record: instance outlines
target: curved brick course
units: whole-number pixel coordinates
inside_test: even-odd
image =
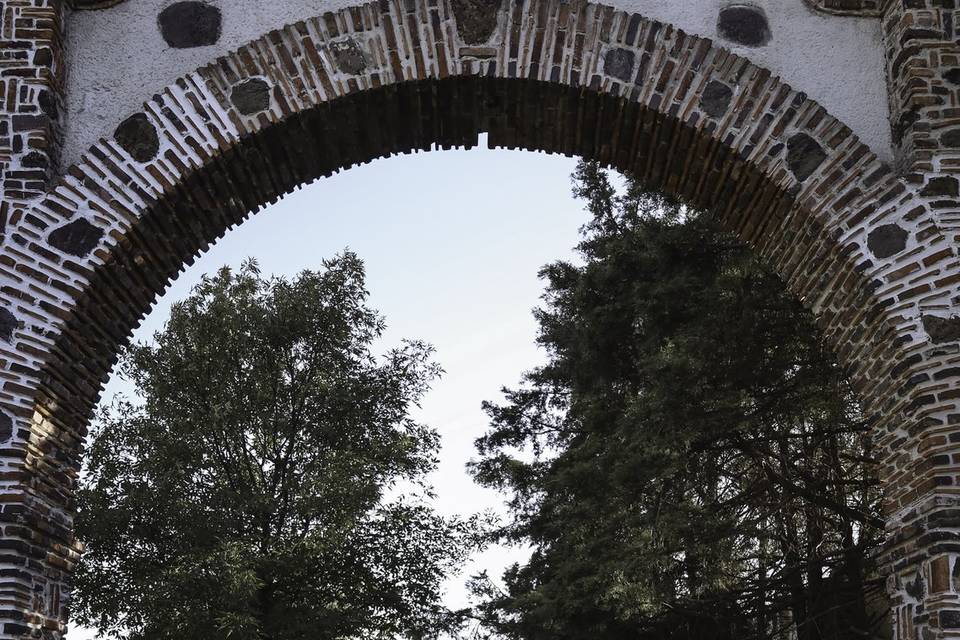
[[[886,509],[891,535],[887,553],[899,638],[934,637],[954,619],[949,598],[926,599],[925,593],[957,593],[948,576],[960,550],[960,528],[950,517],[959,470],[951,457],[960,437],[958,265],[949,213],[958,209],[959,182],[950,176],[918,171],[899,177],[821,106],[742,57],[671,26],[582,1],[526,0],[499,10],[479,0],[383,0],[296,22],[183,77],[122,120],[41,196],[6,188],[0,279],[0,487],[4,553],[0,555],[0,637],[18,637],[40,632],[57,637],[69,598],[69,573],[80,552],[70,533],[72,497],[87,421],[119,348],[171,279],[196,255],[254,211],[318,177],[380,157],[420,149],[475,145],[479,131],[488,131],[491,145],[583,156],[640,175],[648,185],[715,212],[725,225],[755,247],[815,314],[826,338],[847,368],[874,425],[887,491]],[[935,550],[924,536],[932,530],[948,541]]]
[[[127,0],[69,0],[72,8],[76,10],[98,10],[107,9],[126,1]]]
[[[882,17],[884,6],[890,3],[890,0],[803,0],[811,9],[828,14],[842,16],[873,17]]]

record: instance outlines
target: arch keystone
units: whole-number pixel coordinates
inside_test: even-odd
[[[610,49],[605,53],[603,70],[606,75],[619,79],[624,82],[629,82],[633,76],[633,71],[636,57],[634,50],[620,47]]]
[[[500,10],[500,0],[451,0],[451,5],[457,25],[457,32],[465,45],[479,45],[486,44],[493,36],[497,27]]]
[[[366,57],[359,43],[353,38],[346,38],[348,39],[331,42],[329,46],[338,69],[346,74],[357,75],[363,72],[367,66],[367,62]]]

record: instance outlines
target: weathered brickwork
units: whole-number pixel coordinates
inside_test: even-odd
[[[900,2],[891,2],[883,18],[886,47],[890,107],[894,141],[899,148],[897,167],[903,171],[935,171],[941,169],[955,170],[960,164],[960,101],[957,96],[960,85],[960,47],[957,43],[960,14],[960,9],[955,0],[911,0],[905,9]]]
[[[884,552],[898,640],[960,638],[960,264],[956,254],[960,196],[960,79],[952,0],[806,0],[824,13],[883,14],[898,163],[892,169],[819,104],[741,56],[669,25],[580,0],[529,0],[500,4],[482,0],[383,0],[304,19],[263,37],[160,90],[111,129],[73,166],[57,172],[58,121],[64,66],[61,33],[64,12],[58,0],[2,0],[0,162],[5,182],[0,285],[0,638],[60,637],[69,604],[69,575],[81,551],[71,537],[72,498],[87,422],[118,349],[172,278],[221,235],[269,202],[324,175],[383,156],[423,149],[474,145],[485,130],[492,145],[578,155],[638,174],[651,186],[708,209],[757,249],[810,308],[846,367],[871,417],[882,459],[889,541]],[[213,4],[191,1],[166,4],[156,23],[171,50],[205,46],[220,35],[223,19]],[[757,6],[731,2],[716,15],[723,39],[748,47],[776,46],[765,12]],[[114,4],[75,0],[76,9]]]
[[[960,416],[957,383],[958,299],[955,294],[956,267],[951,254],[934,278],[916,284],[927,287],[918,302],[920,326],[928,339],[908,345],[902,357],[913,371],[906,384],[913,385],[910,404],[881,409],[886,426],[879,430],[878,439],[885,451],[887,463],[883,470],[888,497],[888,543],[886,557],[892,569],[889,584],[894,606],[893,621],[898,639],[960,637],[960,467]],[[907,193],[916,194],[898,206],[915,208],[913,214],[947,237],[947,246],[955,250],[960,209],[958,173],[960,169],[960,48],[957,44],[956,28],[960,10],[955,0],[888,1],[882,15],[885,38],[892,129],[897,155],[897,166]]]
[[[0,206],[0,234],[6,247],[11,242],[13,226],[48,188],[57,166],[60,141],[64,62],[62,37],[63,9],[59,0],[11,0],[0,2],[0,172],[3,178],[3,200]],[[6,410],[0,413],[0,440],[5,444],[0,459],[0,525],[3,531],[0,573],[0,616],[4,637],[14,637],[28,630],[27,621],[42,625],[44,618],[54,621],[66,615],[60,596],[64,565],[59,561],[46,562],[47,549],[71,547],[70,516],[51,509],[52,502],[38,496],[42,492],[33,490],[32,474],[25,472],[31,439],[26,415],[17,416],[6,406],[12,395],[21,395],[26,389],[14,390],[17,381],[6,375],[0,402]],[[4,368],[11,371],[19,365],[7,356],[23,318],[16,317],[9,302],[26,294],[19,290],[18,280],[4,275],[0,289],[5,302],[0,318],[0,340],[4,347]],[[14,265],[9,253],[4,251],[3,270]],[[24,442],[10,448],[9,444],[14,437]]]
[[[8,210],[12,203],[30,201],[45,192],[57,164],[57,151],[61,136],[60,109],[62,102],[63,81],[62,71],[64,67],[62,37],[63,12],[58,0],[10,0],[2,3],[0,17],[0,170],[3,176],[4,208],[0,216],[5,222],[13,212]]]

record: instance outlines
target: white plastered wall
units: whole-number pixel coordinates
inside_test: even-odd
[[[348,0],[207,0],[223,12],[223,31],[217,45],[175,50],[166,45],[157,26],[157,15],[174,0],[129,0],[110,9],[72,13],[67,20],[67,52],[69,63],[66,98],[64,167],[77,161],[84,149],[100,138],[108,136],[122,119],[137,110],[143,101],[184,74],[278,27],[358,2]],[[755,48],[740,47],[718,38],[716,24],[720,8],[732,4],[729,0],[605,0],[617,8],[673,24],[686,32],[709,37],[783,78],[790,85],[820,102],[830,113],[844,122],[884,160],[892,157],[880,20],[829,16],[815,13],[800,0],[752,0],[751,4],[765,9],[773,36],[766,46]]]

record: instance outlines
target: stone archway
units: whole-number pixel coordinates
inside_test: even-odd
[[[489,131],[492,145],[579,155],[640,175],[651,186],[710,209],[773,264],[811,310],[847,368],[873,420],[884,458],[892,592],[900,637],[946,637],[960,633],[959,587],[951,578],[960,548],[955,503],[954,432],[960,394],[960,320],[955,319],[959,280],[953,234],[937,212],[960,195],[958,179],[932,171],[899,178],[843,124],[814,102],[748,60],[670,25],[583,1],[527,0],[498,9],[457,0],[383,0],[300,21],[265,36],[166,87],[87,152],[45,193],[9,209],[3,249],[0,321],[2,396],[4,555],[0,556],[3,638],[59,633],[68,601],[69,575],[79,551],[70,533],[72,496],[87,420],[119,347],[182,265],[248,215],[306,182],[377,157],[419,149],[476,144],[478,132]]]

